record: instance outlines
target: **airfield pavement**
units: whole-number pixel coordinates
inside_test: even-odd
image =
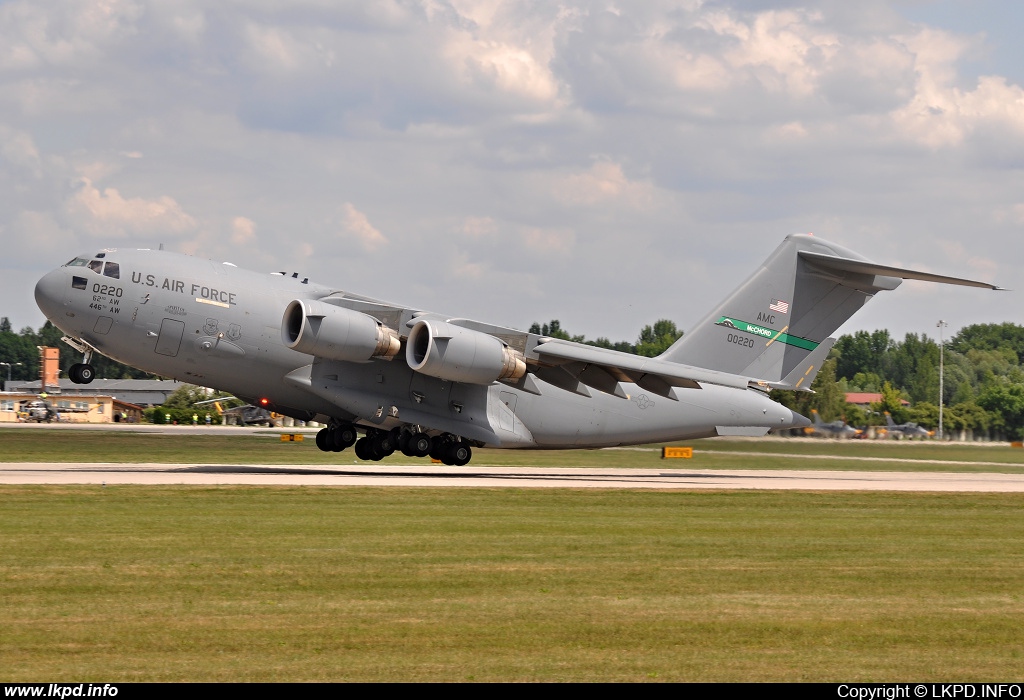
[[[290,465],[284,466],[120,463],[32,463],[0,463],[0,484],[90,484],[94,485],[139,484],[356,486],[377,486],[655,489],[745,489],[835,491],[1024,492],[1024,475],[991,473],[868,472],[809,470],[659,470],[584,468],[488,467],[445,467],[438,465],[368,465],[340,468],[326,468],[322,465]]]
[[[136,484],[359,486],[538,488],[675,489],[731,489],[844,491],[991,492],[1024,492],[1024,474],[991,473],[795,470],[659,469],[615,469],[592,467],[505,467],[483,466],[449,467],[422,461],[405,465],[365,463],[332,467],[321,465],[262,465],[255,461],[249,464],[159,463],[78,463],[14,462],[0,463],[0,484],[90,484],[97,485]],[[123,425],[116,429],[175,434],[207,434],[211,432],[265,432],[267,428],[226,428],[219,426],[181,426]],[[111,430],[111,426],[47,424],[36,426],[45,430]],[[314,434],[314,429],[295,428],[276,431]]]

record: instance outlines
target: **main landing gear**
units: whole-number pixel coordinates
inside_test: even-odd
[[[356,456],[363,461],[378,461],[392,454],[397,450],[409,457],[430,457],[450,466],[462,466],[468,463],[472,456],[471,446],[460,438],[449,433],[431,437],[418,429],[396,428],[389,431],[368,428],[364,437],[358,438],[355,426],[347,421],[320,430],[316,435],[316,443],[319,450],[339,452],[353,445]]]

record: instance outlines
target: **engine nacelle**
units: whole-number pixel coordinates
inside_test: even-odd
[[[401,346],[397,333],[369,315],[345,308],[308,300],[293,300],[286,308],[282,322],[282,339],[287,347],[306,354],[342,361],[364,362],[374,358],[392,359],[399,351]]]
[[[407,363],[414,370],[440,379],[474,384],[487,385],[497,380],[517,380],[526,373],[526,364],[521,355],[493,336],[440,321],[425,319],[415,324],[409,334],[406,350]]]

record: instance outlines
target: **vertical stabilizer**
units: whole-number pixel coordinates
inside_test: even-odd
[[[897,288],[904,278],[998,289],[990,284],[879,265],[846,248],[808,234],[795,234],[787,237],[754,274],[707,316],[665,352],[658,359],[755,378],[774,384],[788,383],[800,366],[820,365],[825,353],[816,352],[826,339],[878,292]]]

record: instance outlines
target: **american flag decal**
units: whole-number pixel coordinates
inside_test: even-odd
[[[788,302],[776,299],[772,299],[769,308],[770,310],[785,314],[789,312],[789,304]]]

